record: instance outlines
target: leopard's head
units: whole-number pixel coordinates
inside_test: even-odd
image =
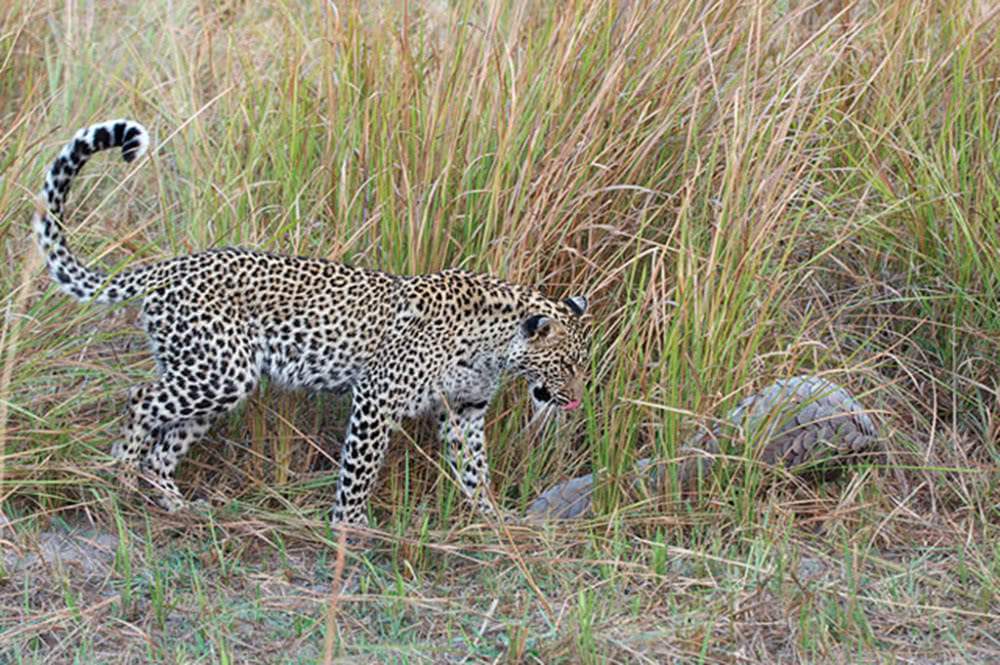
[[[568,411],[577,408],[581,403],[587,375],[589,332],[585,317],[588,302],[584,296],[574,296],[561,301],[547,301],[537,307],[537,311],[522,320],[510,349],[509,366],[514,372],[527,380],[536,411],[554,405]]]

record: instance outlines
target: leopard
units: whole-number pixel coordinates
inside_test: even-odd
[[[333,526],[368,528],[368,502],[392,435],[407,419],[434,418],[451,475],[464,496],[481,515],[499,516],[489,490],[490,478],[485,445],[486,413],[501,388],[509,379],[524,379],[534,410],[554,414],[576,410],[585,398],[590,337],[587,296],[551,298],[535,287],[511,283],[490,275],[453,268],[427,274],[401,275],[326,259],[281,254],[240,247],[221,247],[130,266],[111,272],[85,265],[69,248],[62,216],[72,181],[93,154],[118,147],[127,164],[144,157],[150,144],[149,131],[135,120],[121,119],[91,125],[78,130],[47,170],[32,221],[35,239],[51,278],[65,294],[85,303],[137,305],[156,369],[155,379],[129,388],[120,438],[114,441],[110,456],[125,478],[141,478],[154,489],[145,497],[170,513],[190,507],[176,484],[177,465],[195,442],[204,437],[215,420],[239,407],[263,380],[280,388],[350,395],[351,401],[330,520]]]

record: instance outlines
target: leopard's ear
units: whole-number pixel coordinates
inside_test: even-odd
[[[586,297],[577,295],[579,296],[572,296],[567,298],[563,301],[572,311],[577,317],[583,316],[588,306],[588,301]]]
[[[527,339],[538,339],[546,337],[551,329],[551,318],[540,314],[531,316],[524,320],[521,324],[521,333]]]

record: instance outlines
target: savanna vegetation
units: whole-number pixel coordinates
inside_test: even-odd
[[[0,661],[14,663],[444,662],[487,663],[997,662],[1000,658],[1000,10],[986,0],[601,0],[244,1],[0,0]],[[515,513],[551,484],[594,470],[600,480],[592,519],[545,526],[497,525],[468,512],[442,466],[431,427],[416,424],[397,436],[371,508],[380,534],[368,549],[349,549],[341,564],[328,521],[347,404],[341,399],[263,389],[187,457],[178,481],[213,501],[211,513],[166,515],[118,489],[108,453],[119,430],[126,389],[154,371],[132,308],[80,305],[52,288],[30,234],[31,205],[47,164],[78,127],[122,115],[144,122],[155,135],[151,156],[132,166],[104,156],[92,160],[74,187],[66,223],[77,253],[110,269],[199,249],[238,244],[407,273],[459,266],[542,287],[555,297],[588,292],[593,315],[592,379],[583,409],[546,427],[532,427],[524,386],[510,384],[491,411],[489,452],[496,500]],[[632,491],[626,473],[638,456],[678,457],[683,440],[762,385],[801,373],[818,373],[851,389],[879,421],[884,455],[818,485],[744,460],[705,478],[698,498]]]

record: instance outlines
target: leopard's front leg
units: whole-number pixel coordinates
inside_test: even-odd
[[[439,416],[439,431],[441,439],[445,443],[447,460],[467,499],[482,513],[491,517],[497,517],[497,512],[489,496],[489,472],[484,443],[486,401],[470,404],[458,405],[453,409],[445,407]]]
[[[366,527],[368,522],[366,507],[385,454],[393,425],[390,415],[378,402],[377,391],[357,387],[354,392],[349,423],[341,456],[341,465],[336,498],[333,510],[332,520],[334,527],[338,525]]]

